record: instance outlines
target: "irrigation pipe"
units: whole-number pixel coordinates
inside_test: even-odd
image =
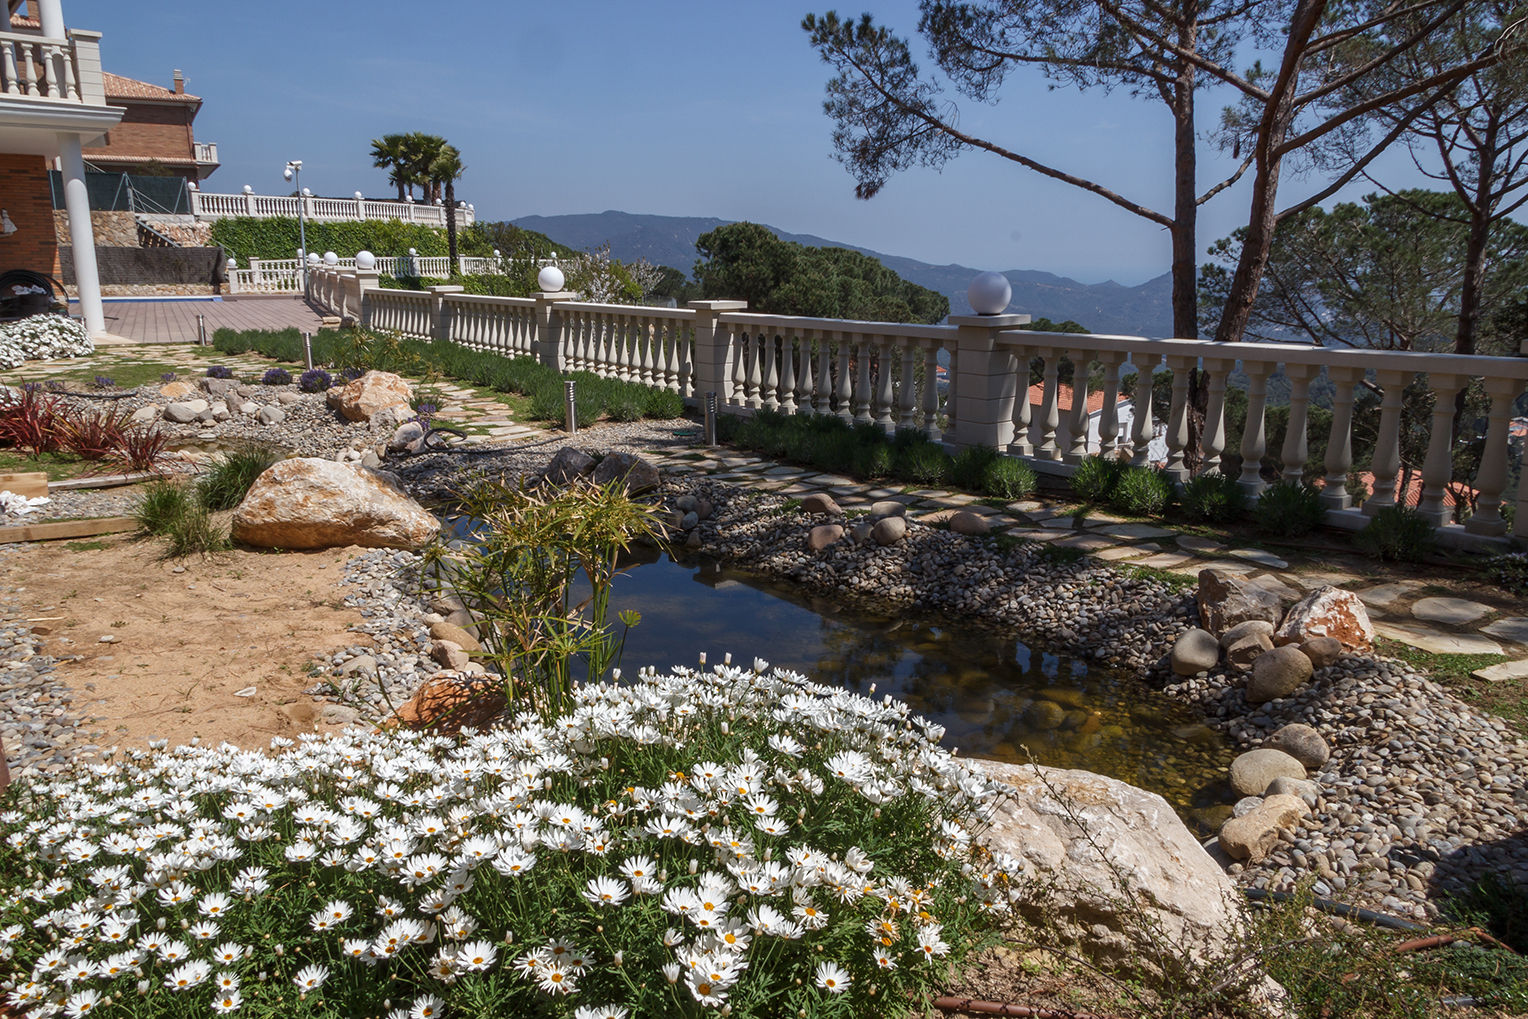
[[[1353,919],[1391,929],[1418,933],[1428,931],[1427,927],[1402,918],[1323,898],[1313,898],[1308,901],[1312,907],[1332,915]],[[1290,893],[1257,888],[1244,889],[1245,897],[1254,902],[1264,902],[1287,903],[1295,900],[1295,896]]]

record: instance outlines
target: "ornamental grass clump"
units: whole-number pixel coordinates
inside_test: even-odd
[[[280,451],[273,447],[262,445],[252,445],[226,452],[213,461],[197,481],[197,496],[200,503],[209,510],[216,511],[232,509],[238,506],[259,476],[281,459]]]
[[[551,722],[523,712],[495,730],[455,738],[396,730],[274,740],[272,755],[221,745],[130,752],[62,775],[20,781],[0,818],[9,858],[0,875],[0,952],[6,957],[5,1000],[28,1019],[93,1012],[152,1019],[226,1015],[274,1017],[663,1016],[900,1016],[926,1003],[1015,902],[1018,862],[986,853],[976,844],[997,794],[992,783],[937,746],[941,730],[890,699],[878,702],[756,662],[753,670],[722,666],[581,687],[567,712]]]

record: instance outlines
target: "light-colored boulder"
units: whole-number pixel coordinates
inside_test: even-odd
[[[1252,675],[1246,687],[1245,696],[1250,704],[1260,704],[1290,695],[1310,680],[1314,669],[1310,660],[1296,645],[1285,645],[1265,652],[1257,657],[1252,666]]]
[[[814,551],[819,551],[835,543],[844,537],[845,531],[842,525],[836,524],[826,524],[813,527],[809,532],[807,542],[808,548]]]
[[[611,452],[604,457],[595,468],[591,476],[591,482],[602,487],[618,480],[623,481],[627,492],[633,495],[656,489],[661,481],[658,469],[651,463],[633,454],[622,452]]]
[[[1263,796],[1274,779],[1281,777],[1306,779],[1306,769],[1298,760],[1280,750],[1261,748],[1242,753],[1232,762],[1229,772],[1230,785],[1241,796]]]
[[[1271,639],[1275,631],[1275,625],[1265,619],[1252,619],[1234,625],[1220,635],[1220,645],[1223,650],[1228,649],[1235,643],[1249,636],[1260,634],[1269,637],[1271,646]]]
[[[235,540],[254,546],[289,548],[319,548],[352,545],[417,549],[431,541],[439,530],[439,522],[412,499],[391,474],[318,458],[293,458],[280,462],[263,472],[234,514],[231,531]]]
[[[1280,619],[1281,605],[1277,595],[1248,581],[1229,571],[1207,568],[1199,573],[1197,599],[1202,627],[1218,636],[1236,625],[1249,620],[1262,620],[1275,625]]]
[[[416,451],[422,446],[425,433],[424,427],[418,420],[411,420],[399,426],[387,444],[390,452]]]
[[[373,430],[392,430],[409,421],[417,419],[417,415],[409,404],[401,403],[376,411],[367,419],[368,427]]]
[[[1329,745],[1321,733],[1311,726],[1301,723],[1289,723],[1275,731],[1264,743],[1264,747],[1279,750],[1298,760],[1308,770],[1318,769],[1329,760],[1331,753]]]
[[[1257,631],[1246,635],[1227,646],[1225,652],[1227,664],[1239,671],[1245,671],[1251,669],[1262,654],[1273,649],[1272,641],[1269,635]]]
[[[431,623],[429,631],[432,639],[451,642],[470,654],[478,653],[482,650],[482,646],[476,637],[464,628],[449,621],[442,620]]]
[[[396,374],[378,371],[369,371],[357,379],[329,391],[327,400],[349,421],[370,421],[373,415],[386,408],[410,404],[414,394],[408,382]]]
[[[892,500],[881,500],[873,503],[870,508],[870,514],[875,517],[905,516],[907,511],[906,505],[900,502]]]
[[[277,400],[281,405],[286,406],[300,402],[304,398],[300,392],[288,391],[283,391],[277,395]]]
[[[434,639],[431,644],[429,655],[436,662],[445,668],[455,670],[459,670],[465,667],[470,660],[470,655],[459,645],[452,641],[439,639]]]
[[[155,404],[149,404],[134,411],[130,418],[130,422],[134,424],[143,424],[152,422],[159,419],[165,409]]]
[[[1280,795],[1292,795],[1302,800],[1308,807],[1315,808],[1320,792],[1320,786],[1316,781],[1309,779],[1297,779],[1284,776],[1280,776],[1271,782],[1266,792],[1269,797]]]
[[[1278,635],[1302,642],[1318,637],[1333,637],[1340,641],[1345,649],[1362,653],[1372,649],[1375,633],[1364,603],[1356,594],[1326,585],[1313,591],[1291,608],[1277,631]]]
[[[181,400],[197,391],[193,385],[185,381],[178,380],[162,385],[159,389],[159,394],[168,400]]]
[[[285,421],[285,412],[279,405],[270,404],[260,408],[256,416],[260,424],[268,426],[279,424]]]
[[[595,466],[595,458],[582,451],[570,446],[564,446],[554,455],[543,476],[546,481],[555,485],[564,485],[573,479],[591,474]]]
[[[238,413],[244,416],[253,416],[259,411],[259,405],[252,401],[247,400],[240,403],[237,409]]]
[[[839,505],[831,496],[824,493],[812,493],[807,495],[802,499],[800,508],[803,513],[816,514],[842,515],[843,511]]]
[[[1170,657],[1171,666],[1174,673],[1180,676],[1191,676],[1215,667],[1219,660],[1220,648],[1213,634],[1203,629],[1192,628],[1186,631],[1175,641]]]
[[[1280,830],[1293,830],[1309,811],[1305,803],[1297,797],[1288,795],[1268,796],[1256,809],[1226,821],[1219,832],[1219,844],[1226,853],[1235,859],[1256,863],[1266,857],[1278,842]]]
[[[207,401],[200,399],[171,403],[165,408],[164,415],[165,419],[177,423],[189,423],[195,421],[204,412],[208,410],[210,406]]]
[[[991,533],[991,525],[986,516],[967,510],[962,510],[955,513],[949,521],[950,530],[955,533],[970,536],[984,536]]]
[[[871,529],[870,535],[878,545],[886,546],[902,541],[908,528],[904,517],[891,516],[877,521]]]
[[[1232,946],[1245,918],[1242,896],[1161,796],[1090,772],[974,760],[973,766],[1013,788],[1016,796],[999,802],[984,842],[990,849],[1024,860],[1034,878],[1022,908],[1045,914],[1100,954],[1121,961],[1139,962],[1142,911],[1148,915],[1163,943],[1178,946],[1194,964],[1208,965]]]

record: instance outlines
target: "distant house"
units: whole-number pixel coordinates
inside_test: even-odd
[[[101,73],[107,103],[125,110],[121,122],[105,135],[101,143],[84,148],[84,157],[98,172],[139,174],[150,168],[167,170],[193,184],[210,176],[219,166],[216,143],[196,142],[192,125],[203,101],[198,97],[185,92],[183,73],[176,69],[169,88],[107,72]]]

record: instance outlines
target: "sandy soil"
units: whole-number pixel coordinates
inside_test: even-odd
[[[320,720],[321,704],[302,691],[314,682],[307,673],[311,661],[344,646],[371,643],[367,635],[347,631],[361,616],[343,605],[342,564],[360,549],[262,553],[241,550],[174,561],[159,558],[159,543],[109,536],[101,549],[68,549],[63,542],[33,544],[14,561],[11,582],[22,588],[42,653],[58,658],[73,655],[79,660],[59,662],[55,674],[74,689],[76,711],[96,722],[103,745],[142,746],[150,739],[228,741],[247,748],[265,748],[272,736],[333,729]],[[253,686],[253,696],[235,696]]]

